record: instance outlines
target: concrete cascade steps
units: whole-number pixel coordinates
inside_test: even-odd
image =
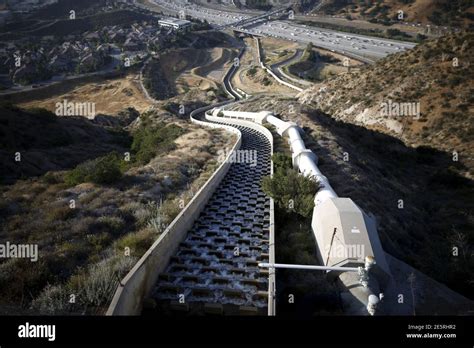
[[[159,277],[151,296],[147,301],[143,311],[144,315],[176,316],[183,315],[267,315],[268,297],[268,269],[259,269],[258,262],[269,262],[270,198],[265,195],[261,189],[261,178],[271,173],[271,145],[266,137],[258,131],[242,126],[234,126],[242,132],[242,144],[240,150],[256,150],[257,163],[233,163],[228,172],[189,231],[186,238],[180,245],[177,252],[171,259],[165,271]]]

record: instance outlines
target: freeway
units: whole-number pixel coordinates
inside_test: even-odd
[[[382,58],[391,54],[415,47],[414,43],[392,40],[336,31],[322,28],[310,27],[293,23],[289,20],[277,20],[270,22],[262,22],[255,24],[251,27],[236,27],[252,34],[279,38],[305,44],[311,42],[316,46],[329,50],[358,58],[365,58],[369,61]],[[150,0],[150,1],[171,13],[178,13],[202,20],[206,20],[211,24],[217,27],[226,26],[256,16],[247,12],[228,12],[222,11],[187,3],[186,0]]]

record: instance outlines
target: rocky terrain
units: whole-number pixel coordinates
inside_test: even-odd
[[[456,152],[464,165],[463,175],[472,178],[474,167],[473,149],[474,119],[473,79],[474,69],[470,58],[474,53],[474,36],[470,33],[460,33],[447,36],[419,45],[410,51],[390,56],[362,69],[358,72],[340,75],[301,93],[298,99],[301,103],[312,106],[330,115],[337,120],[359,125],[397,137],[410,146],[426,146],[449,153]],[[387,105],[399,106],[399,112],[386,113]],[[404,106],[415,106],[410,114]]]
[[[455,0],[387,0],[377,1],[361,0],[357,1],[339,0],[325,0],[321,6],[320,11],[326,14],[333,15],[346,15],[351,18],[360,18],[376,22],[387,23],[391,21],[398,21],[398,11],[403,11],[403,21],[437,25],[442,26],[468,27],[473,24],[474,6],[471,1]]]

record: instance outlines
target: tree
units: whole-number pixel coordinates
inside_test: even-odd
[[[293,212],[305,217],[311,217],[314,206],[314,196],[319,188],[318,183],[312,178],[301,175],[296,170],[292,168],[292,162],[291,157],[282,153],[275,153],[272,158],[274,163],[274,173],[273,177],[268,176],[263,178],[262,184],[262,188],[265,193],[274,199],[277,206],[289,212]]]

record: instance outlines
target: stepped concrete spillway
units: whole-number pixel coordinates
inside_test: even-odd
[[[267,138],[256,130],[242,126],[237,126],[242,134],[242,144],[239,152],[245,154],[256,154],[256,160],[233,163],[224,179],[215,191],[183,241],[164,272],[160,274],[152,295],[158,305],[153,312],[165,315],[186,314],[267,314],[269,271],[258,267],[258,262],[269,262],[270,200],[261,190],[261,180],[263,176],[271,174],[271,145]],[[241,155],[241,159],[250,157]]]
[[[243,120],[260,124],[267,122],[275,126],[277,133],[283,137],[287,137],[292,153],[293,166],[302,174],[318,182],[320,187],[314,198],[314,206],[311,226],[315,237],[319,259],[322,265],[328,268],[330,278],[339,280],[347,291],[341,296],[348,309],[348,314],[375,314],[381,291],[381,285],[387,287],[391,277],[389,268],[377,232],[375,222],[349,198],[340,198],[332,188],[327,178],[322,174],[317,165],[319,159],[312,151],[306,148],[301,134],[302,130],[294,123],[281,120],[268,111],[254,112],[229,111],[222,108],[216,108],[211,111],[213,118]],[[374,261],[374,256],[377,261],[377,266],[373,269]],[[341,271],[341,267],[347,267],[347,272]],[[371,277],[367,274],[371,269]]]
[[[190,113],[190,122],[207,127],[224,129],[238,137],[230,151],[226,151],[225,159],[207,181],[119,284],[106,315],[170,314],[185,311],[190,314],[262,314],[275,315],[275,270],[267,270],[257,267],[260,262],[274,262],[274,201],[264,195],[260,188],[261,177],[273,174],[271,158],[273,151],[273,136],[265,127],[249,122],[213,119],[206,112],[215,107],[221,107],[237,101],[243,97],[232,87],[230,80],[239,66],[232,64],[223,79],[223,87],[231,99],[214,105],[199,108]],[[250,161],[231,163],[236,158],[248,158],[248,151],[251,156]],[[233,156],[238,151],[244,152],[244,156]],[[206,114],[206,120],[198,119],[201,114]],[[242,56],[245,50],[241,48],[238,58]]]

